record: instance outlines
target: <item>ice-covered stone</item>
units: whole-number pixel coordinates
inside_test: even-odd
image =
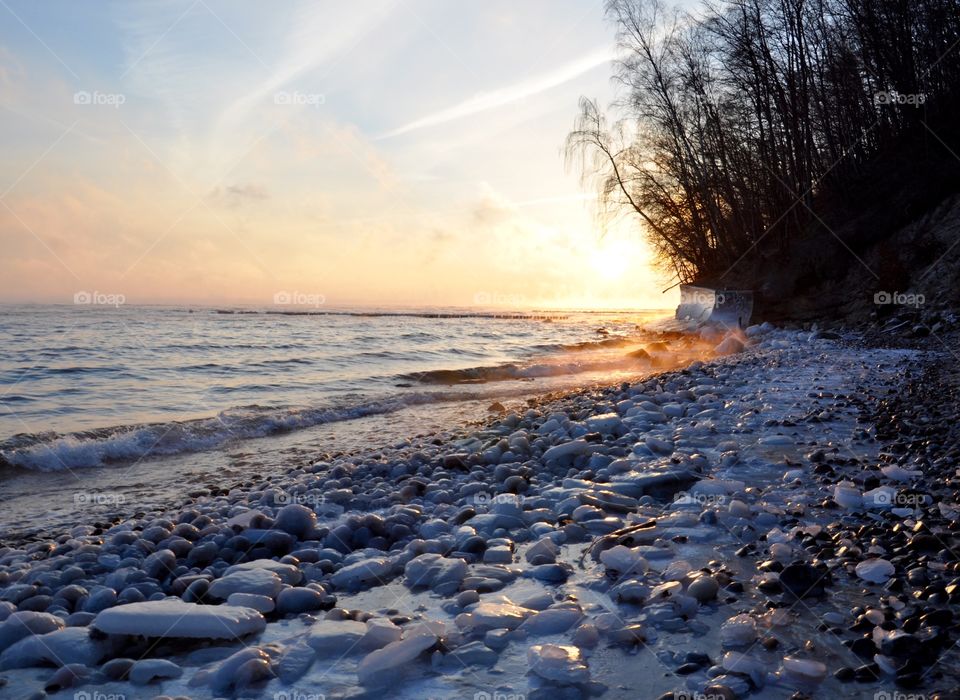
[[[41,635],[64,628],[64,622],[58,617],[47,613],[28,611],[19,611],[11,614],[0,624],[0,651],[5,650],[16,642],[29,635]]]
[[[87,666],[94,666],[110,653],[114,645],[107,640],[91,638],[88,629],[81,627],[72,627],[41,634],[30,634],[16,642],[0,654],[0,670],[46,665],[58,666],[77,663]]]
[[[336,572],[331,578],[331,582],[338,588],[348,590],[355,590],[367,586],[384,584],[392,575],[396,566],[396,560],[389,558],[381,557],[368,558],[345,566]]]
[[[542,678],[558,683],[567,684],[584,683],[589,681],[590,675],[588,667],[579,648],[571,645],[544,644],[531,646],[528,650],[528,664],[531,671]]]
[[[405,576],[404,584],[411,588],[417,588],[424,587],[429,588],[442,595],[448,595],[456,592],[467,573],[468,568],[465,560],[457,558],[448,558],[436,553],[427,553],[416,557],[407,563],[404,570]]]
[[[358,669],[358,676],[361,683],[365,685],[380,685],[395,679],[396,675],[403,667],[417,659],[422,653],[436,644],[437,639],[436,635],[427,633],[420,633],[390,644],[367,655],[360,663]]]
[[[624,575],[632,573],[645,573],[648,569],[648,563],[640,554],[638,550],[629,548],[622,545],[617,545],[600,553],[599,557],[602,564],[608,569],[620,575]]]
[[[369,631],[366,624],[353,620],[321,620],[310,627],[306,642],[320,656],[349,653]]]
[[[826,677],[828,670],[825,664],[815,660],[803,659],[790,656],[786,656],[783,660],[783,668],[785,675],[795,681],[805,683],[818,683]]]
[[[457,616],[456,623],[462,630],[469,633],[485,631],[498,628],[515,629],[528,617],[535,612],[509,603],[491,603],[483,602],[472,607],[469,611]]]
[[[266,625],[262,615],[254,609],[228,605],[200,605],[170,598],[165,600],[138,602],[114,607],[100,612],[91,626],[107,634],[170,638],[238,639],[250,634],[262,631]]]
[[[260,559],[233,565],[226,569],[223,575],[229,575],[239,572],[254,569],[263,569],[271,572],[277,575],[283,583],[290,585],[296,585],[300,583],[303,577],[301,571],[296,566],[268,559]]]
[[[751,644],[756,640],[757,636],[756,624],[754,620],[751,616],[744,614],[739,614],[729,619],[721,625],[720,631],[720,635],[723,645],[727,647],[744,646]]]
[[[879,584],[885,583],[895,572],[895,566],[890,562],[881,558],[871,558],[858,563],[855,568],[856,573],[859,578],[872,583]]]
[[[234,593],[246,593],[275,598],[282,588],[282,581],[276,573],[262,568],[250,568],[236,571],[212,582],[208,589],[208,595],[214,598],[225,600]]]
[[[145,685],[156,680],[179,678],[183,672],[179,666],[168,660],[156,658],[142,659],[135,662],[129,670],[129,678],[130,682],[136,685]]]

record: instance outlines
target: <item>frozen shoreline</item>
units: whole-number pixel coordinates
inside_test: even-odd
[[[901,366],[917,358],[915,351],[864,350],[806,333],[754,329],[751,349],[632,385],[577,392],[513,413],[457,443],[402,445],[356,464],[344,458],[217,496],[203,497],[171,519],[124,523],[100,535],[83,525],[58,544],[0,552],[1,616],[23,610],[0,624],[0,671],[17,697],[41,690],[57,672],[36,664],[83,664],[59,673],[59,683],[86,674],[71,689],[146,698],[158,696],[375,697],[389,684],[391,697],[471,698],[481,692],[530,697],[657,697],[672,690],[707,697],[864,697],[889,688],[907,641],[875,627],[899,604],[884,587],[889,571],[879,560],[894,559],[881,542],[853,542],[848,534],[864,524],[892,517],[908,525],[927,503],[900,495],[917,475],[878,471],[877,483],[841,484],[844,467],[861,472],[858,460],[876,465],[882,448],[862,419],[865,397],[895,385]],[[843,643],[853,638],[845,628],[858,625],[877,637],[879,681],[847,684],[831,674],[868,663]],[[230,606],[161,604],[162,611],[138,608],[168,595]],[[235,607],[237,620],[206,619],[211,609]],[[125,638],[148,631],[150,642]],[[145,684],[109,680],[127,675]],[[935,675],[922,676],[926,693]]]

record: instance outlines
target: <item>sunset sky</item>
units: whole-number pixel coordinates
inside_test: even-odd
[[[601,239],[588,189],[581,187],[577,173],[565,171],[560,150],[582,94],[609,103],[613,36],[598,0],[500,0],[478,3],[413,0],[280,4],[216,1],[83,3],[60,1],[0,0],[0,123],[5,153],[0,168],[0,301],[70,302],[78,290],[123,294],[128,303],[270,303],[278,292],[321,296],[327,305],[379,305],[663,307],[676,303],[675,292],[660,294],[671,281],[653,270],[635,220],[621,221]]]

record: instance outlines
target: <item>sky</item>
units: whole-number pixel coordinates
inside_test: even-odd
[[[626,217],[603,229],[596,220],[594,192],[563,164],[562,147],[582,95],[608,103],[616,96],[610,79],[614,37],[599,0],[493,0],[477,3],[413,0],[260,3],[228,0],[135,0],[89,3],[72,0],[0,0],[0,130],[4,151],[0,175],[0,302],[70,302],[79,294],[121,297],[128,303],[272,304],[553,308],[664,308],[676,303],[676,292],[660,293],[673,282],[655,268],[636,219]]]

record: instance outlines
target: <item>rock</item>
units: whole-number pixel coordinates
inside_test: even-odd
[[[128,675],[130,682],[136,685],[144,685],[156,680],[179,678],[183,672],[181,668],[172,662],[164,659],[143,659],[135,662],[129,670]]]
[[[301,540],[308,539],[316,527],[317,523],[316,513],[301,504],[289,504],[282,507],[277,514],[274,527],[288,533]]]
[[[809,683],[819,683],[827,676],[828,670],[825,664],[818,661],[787,656],[783,660],[783,665],[784,673],[796,682]]]
[[[707,575],[702,575],[692,581],[687,588],[687,594],[697,599],[700,603],[704,603],[714,599],[719,591],[719,584],[714,577]]]
[[[566,645],[545,644],[531,646],[528,650],[527,658],[530,670],[537,675],[549,681],[565,684],[586,683],[590,678],[589,669],[578,647]]]
[[[728,334],[713,350],[719,355],[728,355],[742,352],[745,348],[745,344],[736,334]]]
[[[826,576],[809,564],[803,563],[794,563],[784,568],[779,575],[779,583],[786,592],[797,598],[818,597],[824,595],[824,587],[827,580]]]
[[[392,643],[367,655],[360,663],[358,669],[358,675],[361,685],[380,685],[394,680],[401,669],[415,660],[425,651],[436,644],[437,638],[435,634],[421,633]]]
[[[623,576],[632,573],[645,573],[648,569],[648,563],[640,554],[638,549],[632,549],[622,545],[617,545],[609,549],[602,551],[599,556],[601,563],[612,573],[617,576]]]
[[[516,629],[533,611],[514,605],[506,603],[479,603],[468,611],[457,616],[455,622],[460,629],[467,633],[485,632],[492,629]]]
[[[859,578],[871,583],[880,584],[885,583],[895,572],[895,568],[893,564],[885,559],[877,558],[871,558],[858,563],[855,568],[856,573]]]
[[[592,454],[595,450],[597,446],[582,439],[576,439],[568,442],[553,446],[544,452],[542,458],[545,463],[567,457]]]
[[[405,578],[404,584],[413,589],[425,587],[433,590],[441,595],[449,595],[457,591],[468,570],[467,563],[464,559],[456,558],[446,558],[436,553],[427,553],[416,557],[407,563],[404,570]]]
[[[720,635],[723,645],[727,647],[736,646],[745,646],[753,643],[757,637],[757,633],[756,624],[753,618],[745,614],[740,614],[729,619],[721,625],[720,631]]]
[[[298,614],[311,611],[328,609],[334,606],[330,596],[310,588],[288,588],[281,591],[277,597],[276,607],[278,612],[282,614]]]
[[[208,595],[225,601],[232,593],[246,593],[275,598],[280,591],[283,585],[279,576],[271,571],[261,568],[251,568],[236,571],[212,582],[208,589]]]
[[[0,624],[0,651],[5,650],[16,642],[29,635],[41,635],[64,628],[64,622],[58,617],[47,613],[28,611],[19,611],[11,614]]]
[[[269,571],[277,575],[283,583],[290,585],[298,585],[302,580],[303,576],[301,571],[296,566],[268,559],[260,559],[252,561],[234,565],[227,568],[223,575],[227,576],[236,573],[253,569]]]
[[[237,592],[230,595],[227,600],[227,604],[230,605],[251,608],[262,613],[271,613],[275,608],[275,602],[271,597],[248,593],[241,593]]]
[[[161,638],[239,639],[247,635],[263,631],[266,622],[259,612],[250,608],[225,605],[202,605],[184,602],[178,599],[169,598],[164,600],[135,603],[114,607],[99,613],[91,626],[106,634],[139,636]]]
[[[367,625],[361,622],[350,620],[321,620],[309,628],[306,642],[320,657],[335,654],[345,654],[351,649],[355,647],[368,631]]]
[[[49,665],[59,666],[76,663],[86,666],[94,666],[110,653],[114,645],[104,640],[93,640],[86,628],[72,627],[41,634],[30,634],[14,643],[0,654],[0,670]]]

